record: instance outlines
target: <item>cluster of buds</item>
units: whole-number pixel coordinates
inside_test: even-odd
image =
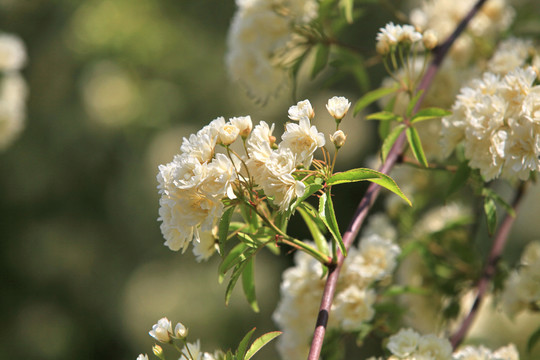
[[[149,335],[156,339],[158,341],[164,343],[171,343],[175,339],[185,339],[188,334],[188,330],[181,322],[177,323],[173,332],[171,321],[164,317],[157,321],[157,324],[153,324],[152,330],[149,331]]]

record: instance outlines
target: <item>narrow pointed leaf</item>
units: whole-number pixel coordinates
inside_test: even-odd
[[[324,44],[319,44],[316,48],[315,60],[314,63],[311,74],[311,78],[313,79],[325,68],[328,61],[329,56],[330,52],[330,48],[328,45]]]
[[[321,218],[327,227],[335,241],[340,250],[345,257],[347,255],[347,251],[343,242],[339,229],[334,210],[333,205],[331,198],[326,192],[320,197],[319,210],[319,214]]]
[[[220,254],[223,254],[223,247],[227,239],[231,220],[235,209],[234,205],[226,210],[225,211],[222,216],[219,223],[218,230],[218,238],[219,244]]]
[[[259,312],[258,304],[256,298],[255,288],[254,267],[254,257],[251,257],[247,262],[247,264],[242,274],[242,283],[244,292],[246,299],[252,308],[255,312]]]
[[[223,260],[218,269],[219,278],[218,279],[221,284],[225,275],[229,270],[240,262],[246,259],[246,257],[244,254],[248,247],[244,243],[240,243],[235,246]]]
[[[398,121],[402,121],[402,117],[391,112],[385,111],[375,113],[371,114],[366,117],[366,120],[371,120],[390,121],[394,121],[394,120]]]
[[[345,16],[346,21],[350,24],[353,23],[353,12],[354,0],[340,0],[339,6],[343,9]]]
[[[327,181],[327,185],[333,185],[361,181],[371,181],[393,192],[399,196],[410,205],[412,205],[410,201],[401,190],[392,178],[387,175],[371,169],[363,168],[358,168],[342,172],[334,173]]]
[[[415,95],[410,101],[407,107],[407,109],[406,113],[408,118],[410,118],[414,109],[414,108],[423,94],[424,90],[419,90]]]
[[[488,229],[489,234],[491,235],[495,232],[497,224],[497,219],[496,206],[495,202],[492,198],[486,197],[484,200],[484,210],[485,212]]]
[[[503,207],[507,213],[513,217],[517,216],[516,215],[514,208],[503,199],[502,197],[492,190],[488,188],[483,188],[482,191],[482,195],[490,198]]]
[[[258,351],[268,343],[278,336],[282,334],[282,332],[280,331],[274,331],[265,334],[255,340],[250,347],[245,355],[244,360],[248,360],[252,358]]]
[[[362,110],[372,103],[378,100],[383,97],[393,93],[397,91],[400,86],[396,85],[392,87],[385,87],[374,90],[367,93],[358,100],[355,105],[354,110],[354,115],[355,115]]]
[[[388,135],[384,140],[382,145],[381,152],[383,162],[385,162],[388,155],[394,144],[405,127],[405,125],[403,124],[398,124]]]
[[[306,188],[304,194],[299,198],[295,200],[295,201],[291,207],[290,211],[291,213],[305,200],[315,193],[323,188],[323,185],[320,183],[313,183],[311,184],[306,184]]]
[[[301,207],[299,207],[298,210],[310,232],[313,239],[318,249],[324,253],[324,254],[329,255],[329,251],[326,239],[315,222],[311,214]]]
[[[417,131],[414,127],[407,127],[406,132],[409,144],[414,155],[418,162],[425,167],[428,167],[428,163],[422,146],[420,138]]]
[[[235,355],[238,360],[243,359],[245,355],[248,348],[249,341],[250,341],[253,334],[256,328],[254,328],[248,332],[241,341],[238,347],[237,351]]]
[[[228,305],[233,290],[238,280],[242,274],[244,270],[247,265],[248,260],[245,260],[240,263],[236,265],[234,269],[226,289],[225,296],[225,304]]]
[[[451,114],[451,112],[440,108],[427,108],[419,111],[411,118],[410,122],[413,123],[432,119],[436,118],[440,118]]]
[[[529,337],[526,348],[528,353],[532,353],[531,352],[534,347],[538,342],[540,339],[540,328],[539,328]]]

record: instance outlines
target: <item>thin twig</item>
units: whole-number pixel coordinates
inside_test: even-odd
[[[330,310],[337,285],[339,274],[345,258],[341,252],[339,252],[336,266],[329,268],[328,275],[322,297],[311,346],[308,358],[308,360],[318,360],[320,355],[328,322]],[[412,114],[417,112],[422,102],[426,92],[433,80],[442,62],[451,46],[458,36],[463,32],[467,25],[485,2],[487,0],[478,0],[474,6],[444,43],[437,47],[433,51],[434,57],[424,75],[418,86],[417,91],[425,90],[424,91],[414,108]],[[349,249],[360,230],[362,224],[366,217],[380,190],[380,187],[372,182],[360,202],[354,215],[346,231],[343,236],[343,241],[347,250]],[[396,141],[389,153],[385,162],[381,167],[379,171],[385,174],[389,173],[403,152],[405,145],[406,136],[403,131]]]
[[[508,238],[511,229],[516,217],[507,213],[503,222],[497,232],[483,270],[479,279],[476,285],[476,296],[469,312],[462,322],[459,328],[450,338],[451,345],[455,349],[460,345],[466,335],[478,313],[481,304],[488,289],[489,284],[495,276],[497,265],[500,259]],[[518,189],[513,202],[512,207],[516,213],[519,205],[524,196],[527,183],[522,182]]]

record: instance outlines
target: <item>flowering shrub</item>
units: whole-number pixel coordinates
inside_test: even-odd
[[[375,36],[374,58],[390,75],[379,88],[365,92],[354,105],[344,96],[331,97],[326,105],[328,119],[334,118],[335,133],[324,135],[312,122],[321,117],[307,99],[290,106],[282,135],[277,124],[259,121],[255,126],[250,116],[218,118],[183,140],[179,152],[168,164],[159,166],[157,178],[160,197],[159,219],[165,243],[171,250],[184,252],[191,246],[199,263],[218,253],[222,259],[218,269],[219,282],[226,280],[225,303],[240,279],[247,302],[258,312],[254,275],[256,256],[265,249],[276,254],[294,249],[294,265],[283,273],[278,306],[272,317],[281,332],[268,332],[248,346],[253,330],[246,335],[235,352],[201,353],[199,343],[186,343],[187,330],[180,322],[173,331],[171,322],[164,317],[149,331],[152,338],[174,347],[185,359],[249,359],[264,345],[279,335],[277,347],[282,359],[344,358],[341,340],[351,333],[367,359],[519,359],[516,346],[507,343],[493,351],[483,346],[461,346],[485,296],[494,296],[500,309],[512,317],[520,311],[540,311],[539,245],[533,242],[525,249],[519,268],[507,275],[498,264],[521,200],[540,169],[540,115],[539,60],[533,39],[503,38],[517,13],[505,0],[470,2],[438,0],[426,2],[410,12],[409,24],[387,23]],[[227,65],[232,77],[240,81],[255,99],[265,102],[284,85],[288,74],[298,78],[300,68],[310,66],[313,78],[331,65],[348,69],[368,66],[362,61],[342,51],[352,51],[340,38],[361,15],[362,2],[346,0],[298,1],[240,0],[228,37]],[[371,166],[335,172],[340,149],[350,145],[340,125],[359,113],[362,119],[379,121],[380,150]],[[370,183],[346,231],[336,216],[333,197],[341,185],[362,181]],[[292,216],[302,219],[312,239],[300,240],[287,231]],[[497,178],[513,186],[515,194],[510,204],[492,185]],[[493,235],[492,247],[487,257],[476,249],[474,238]],[[382,187],[390,191],[380,213],[367,217]],[[528,338],[528,352],[540,338],[540,328]],[[155,346],[153,354],[164,360],[164,349]],[[475,299],[469,309],[464,300],[469,293]],[[500,225],[497,210],[506,212]],[[484,217],[486,226],[473,226]]]

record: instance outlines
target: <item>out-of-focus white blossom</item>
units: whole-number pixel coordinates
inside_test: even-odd
[[[12,34],[0,33],[0,71],[4,72],[19,71],[25,64],[27,59],[25,46],[21,39],[17,36]]]
[[[208,260],[216,251],[216,239],[212,231],[206,231],[200,233],[198,238],[193,244],[193,252],[196,258],[197,263]]]
[[[303,118],[313,119],[315,115],[310,101],[306,99],[297,103],[297,104],[290,107],[288,111],[288,117],[292,120],[298,121]]]
[[[472,37],[484,39],[488,41],[493,39],[499,34],[506,30],[512,23],[515,13],[513,8],[509,6],[506,0],[491,0],[481,7],[479,11],[470,21],[467,31],[458,38],[455,44],[450,50],[450,57],[455,61],[465,64],[470,60],[474,52],[475,44]],[[412,10],[409,17],[410,21],[415,27],[421,31],[425,31],[429,29],[435,32],[440,39],[445,39],[453,32],[457,25],[471,9],[473,4],[468,0],[439,0],[435,1],[423,1],[421,7]]]
[[[313,333],[313,324],[317,316],[318,308],[325,283],[325,279],[321,277],[323,273],[322,265],[312,257],[302,252],[296,252],[295,257],[295,266],[284,271],[280,288],[281,298],[277,308],[274,312],[273,319],[284,333],[278,339],[277,347],[282,359],[297,359],[306,358],[308,353],[310,340]],[[379,238],[380,243],[377,251],[373,251],[376,247],[369,238],[361,237],[360,244],[367,242],[365,249],[353,247],[349,249],[347,260],[344,264],[337,285],[335,299],[330,315],[329,328],[340,328],[346,330],[354,330],[359,328],[363,322],[368,321],[374,316],[374,305],[376,298],[375,290],[369,288],[372,282],[384,274],[388,275],[393,269],[395,265],[395,258],[399,252],[397,245],[393,246],[382,239],[380,234],[371,234],[370,238]],[[350,265],[354,263],[364,265],[372,263],[371,259],[364,259],[368,256],[374,256],[378,271],[365,272],[361,266]]]
[[[528,39],[512,38],[514,37],[502,41],[498,46],[496,50],[488,62],[487,66],[487,70],[493,73],[503,76],[517,68],[525,66],[529,57],[537,57],[532,41]]]
[[[497,350],[493,352],[489,349],[483,346],[467,346],[454,352],[452,360],[519,360],[519,354],[516,349],[515,345],[511,344],[509,346],[502,347]]]
[[[171,341],[171,336],[173,335],[172,324],[166,317],[162,317],[157,323],[152,326],[152,330],[149,331],[149,335],[159,341],[163,343],[167,343]]]
[[[377,42],[382,43],[388,44],[389,46],[393,46],[399,43],[415,43],[419,42],[422,38],[422,34],[416,31],[414,27],[410,25],[396,25],[391,22],[384,27],[380,29],[376,37]]]
[[[433,334],[428,334],[421,337],[418,342],[418,348],[416,352],[416,357],[420,359],[432,359],[443,360],[447,359],[450,360],[452,355],[452,347],[450,343],[447,339],[440,338]]]
[[[513,317],[518,313],[526,309],[529,304],[538,302],[540,299],[540,241],[535,241],[528,244],[522,254],[519,268],[510,274],[505,283],[504,290],[501,297],[500,304],[501,308],[509,317]]]
[[[146,354],[140,354],[137,358],[136,360],[149,360],[148,355]]]
[[[390,337],[388,342],[387,347],[393,354],[399,357],[406,357],[414,353],[417,349],[420,338],[420,334],[413,330],[409,328],[410,329],[402,329],[397,333]]]
[[[349,109],[351,105],[350,101],[344,97],[340,97],[334,96],[328,100],[326,107],[328,111],[332,117],[339,121],[345,116]]]
[[[478,168],[487,181],[498,177],[528,179],[530,172],[540,170],[540,86],[532,86],[537,75],[531,67],[525,69],[517,68],[502,78],[495,74],[487,72],[482,78],[472,81],[470,85],[462,88],[452,109],[453,114],[443,119],[442,142],[447,154],[451,153],[459,142],[465,142],[465,156],[469,161],[469,167]]]
[[[239,82],[245,86],[249,94],[260,101],[265,101],[277,91],[286,81],[288,75],[279,56],[286,52],[288,56],[294,56],[294,47],[295,37],[291,30],[294,25],[306,24],[317,18],[318,2],[314,0],[297,0],[284,2],[279,0],[253,0],[251,1],[237,1],[237,10],[232,21],[227,38],[228,51],[226,55],[226,62],[229,73],[232,79]]]

